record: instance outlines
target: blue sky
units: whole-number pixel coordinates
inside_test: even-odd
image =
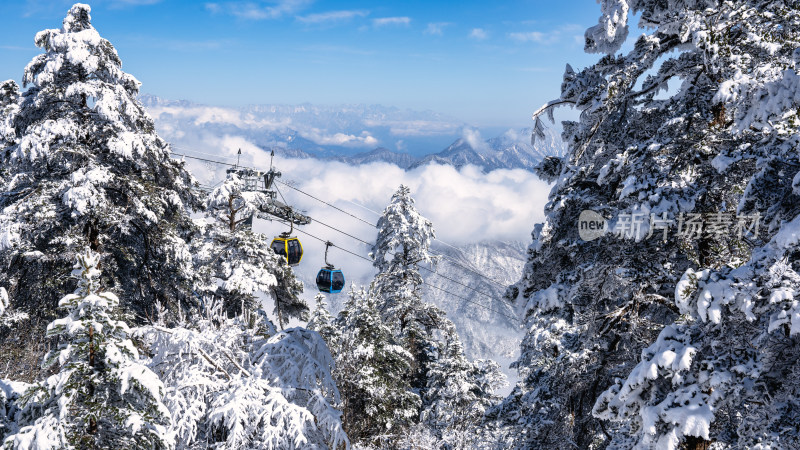
[[[391,2],[304,0],[236,1],[105,0],[91,3],[93,26],[118,49],[125,70],[142,81],[142,91],[171,99],[184,99],[207,104],[233,106],[252,104],[331,104],[354,103],[378,104],[445,113],[478,126],[530,126],[530,114],[543,103],[558,96],[565,62],[579,68],[597,60],[597,55],[583,54],[583,30],[596,23],[601,11],[595,0],[543,1],[534,0],[496,1],[425,1],[411,0]],[[72,2],[31,0],[0,3],[0,16],[5,18],[0,34],[0,79],[21,79],[24,66],[40,51],[32,44],[36,31],[58,27]]]

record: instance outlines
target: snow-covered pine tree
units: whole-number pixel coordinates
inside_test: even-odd
[[[731,102],[731,83],[763,77],[751,64],[773,59],[787,52],[775,40],[789,39],[789,23],[776,25],[797,10],[787,2],[756,2],[660,0],[603,0],[600,23],[586,31],[586,50],[605,54],[597,63],[578,72],[567,66],[560,98],[539,109],[537,116],[559,105],[571,105],[581,112],[579,122],[564,121],[564,136],[571,148],[567,157],[543,170],[557,182],[550,194],[545,224],[537,226],[522,280],[507,291],[524,316],[528,329],[517,365],[523,380],[493,415],[509,426],[508,442],[519,448],[549,448],[570,442],[579,448],[601,447],[627,433],[622,424],[603,423],[591,414],[596,399],[616,378],[629,375],[644,348],[653,342],[661,329],[678,318],[681,311],[671,300],[681,274],[690,266],[720,268],[741,264],[760,240],[754,229],[737,234],[740,218],[751,224],[753,208],[736,208],[758,166],[753,162],[758,152],[776,142],[767,132],[736,129],[731,123],[740,113]],[[580,237],[578,221],[583,210],[592,210],[607,220],[613,232],[586,242]],[[627,20],[630,12],[640,13],[640,26],[648,31],[638,37],[627,54],[615,54],[628,36]],[[772,67],[762,75],[766,81],[782,70]],[[756,23],[773,20],[775,25],[753,30]],[[692,228],[690,221],[709,223],[708,228]],[[765,167],[761,169],[776,175],[783,169]]]
[[[28,388],[22,400],[23,408],[17,415],[19,430],[6,437],[3,445],[8,448],[38,449],[133,448],[169,449],[174,447],[174,437],[167,432],[170,422],[169,412],[162,402],[165,388],[155,373],[139,362],[138,352],[129,337],[129,327],[123,322],[112,318],[112,314],[119,305],[118,297],[112,293],[99,291],[99,254],[89,251],[78,255],[75,271],[81,280],[77,292],[63,297],[58,306],[68,311],[68,316],[50,323],[47,335],[60,338],[59,348],[48,353],[43,363],[44,367],[56,366],[59,372]]]
[[[341,329],[334,324],[335,319],[328,310],[327,303],[323,294],[319,293],[315,296],[316,306],[312,311],[308,322],[306,328],[312,331],[316,331],[323,337],[332,353],[336,356],[342,334]]]
[[[390,204],[386,207],[377,224],[378,234],[370,255],[373,259],[373,265],[379,270],[372,288],[382,300],[380,307],[382,316],[402,333],[406,333],[406,329],[414,326],[415,312],[421,301],[420,287],[422,283],[419,266],[426,263],[433,264],[437,259],[429,253],[430,244],[435,237],[432,223],[417,212],[408,187],[401,185],[391,198]]]
[[[233,172],[228,174],[226,180],[209,194],[205,202],[207,220],[201,226],[204,239],[196,239],[193,245],[195,264],[203,274],[208,283],[200,289],[204,294],[217,296],[224,299],[227,312],[237,315],[243,308],[251,311],[258,308],[256,293],[261,292],[272,297],[275,305],[274,312],[282,328],[291,317],[303,319],[307,317],[308,307],[299,295],[303,290],[303,286],[284,259],[273,252],[265,235],[253,232],[251,224],[258,205],[268,200],[264,192],[248,190],[243,179]]]
[[[411,439],[429,434],[439,439],[446,449],[465,437],[465,431],[476,426],[481,419],[486,408],[497,400],[492,393],[494,388],[485,390],[480,380],[501,376],[496,365],[484,364],[480,369],[468,361],[454,326],[442,310],[422,300],[420,265],[435,263],[438,258],[431,254],[430,247],[434,234],[432,223],[417,212],[408,187],[401,185],[384,211],[377,225],[379,232],[371,254],[378,272],[367,296],[377,299],[382,322],[391,328],[395,342],[410,352],[412,365],[409,372],[397,372],[397,376],[407,381],[414,392],[420,394],[422,427],[416,427],[411,433],[420,435]]]
[[[496,362],[489,360],[478,360],[473,363],[465,357],[463,347],[452,322],[446,320],[442,322],[427,375],[427,384],[423,399],[424,405],[421,415],[421,421],[437,439],[439,448],[448,449],[465,449],[474,448],[479,438],[479,425],[482,421],[486,410],[501,400],[494,393],[497,388],[507,385],[506,379]]]
[[[721,113],[717,125],[734,145],[723,146],[724,153],[716,157],[714,167],[724,176],[736,170],[737,165],[747,164],[756,167],[737,206],[740,213],[760,214],[767,243],[754,249],[750,260],[738,267],[716,267],[710,263],[688,268],[675,287],[673,301],[682,316],[663,329],[653,344],[641,353],[640,361],[600,397],[594,405],[594,414],[622,426],[625,432],[613,437],[612,447],[663,448],[754,448],[800,448],[800,384],[798,377],[800,373],[800,307],[797,300],[800,289],[800,255],[798,203],[800,199],[800,109],[800,10],[796,2],[778,1],[717,2],[712,9],[691,8],[676,14],[672,1],[662,6],[650,5],[644,14],[663,25],[687,30],[687,48],[702,50],[706,63],[715,68],[713,100]]]
[[[134,313],[136,320],[143,320],[147,307],[157,300],[172,310],[193,301],[194,275],[186,239],[193,227],[186,208],[199,205],[191,189],[192,181],[182,162],[172,160],[166,143],[156,134],[153,122],[136,98],[141,83],[121,70],[121,62],[114,47],[91,26],[89,5],[76,4],[69,10],[61,28],[38,32],[34,43],[45,51],[26,66],[23,79],[25,89],[10,120],[15,136],[0,149],[5,175],[0,197],[0,230],[13,230],[14,239],[2,245],[0,284],[8,290],[12,306],[31,313],[32,323],[47,323],[53,316],[59,292],[74,290],[75,282],[69,276],[76,253],[88,246],[102,255],[103,274],[110,289],[125,293],[123,308]],[[2,97],[8,99],[13,86]],[[25,329],[41,331],[36,325]]]
[[[20,94],[18,84],[12,80],[7,80],[0,83],[0,149],[5,149],[16,143],[16,132],[13,126],[13,122],[19,108],[18,102]]]
[[[402,432],[419,418],[420,397],[412,392],[408,378],[413,360],[412,355],[395,340],[390,327],[382,319],[377,307],[377,300],[370,290],[351,288],[343,310],[337,315],[336,324],[341,331],[341,339],[336,347],[334,377],[342,397],[343,409],[343,424],[348,435],[354,443],[382,445],[392,447]]]
[[[138,328],[137,333],[152,351],[150,367],[162,377],[166,386],[165,402],[173,417],[172,432],[177,435],[177,449],[201,449],[208,448],[231,449],[247,448],[260,449],[337,449],[350,445],[342,428],[341,412],[337,410],[339,395],[330,372],[333,363],[332,358],[319,334],[306,330],[295,328],[278,333],[265,315],[258,316],[255,325],[245,316],[229,317],[220,298],[208,302],[192,323],[168,329],[157,325]]]
[[[435,236],[432,223],[417,212],[408,187],[401,185],[393,195],[389,204],[383,212],[377,224],[378,234],[370,255],[378,272],[370,287],[371,295],[380,300],[377,306],[384,323],[391,327],[393,335],[404,348],[411,352],[413,358],[412,373],[408,375],[413,387],[419,390],[425,389],[427,368],[431,347],[429,339],[432,331],[437,328],[442,320],[447,320],[440,309],[423,301],[421,287],[423,280],[420,271],[420,264],[433,264],[437,260],[429,251],[431,243]]]

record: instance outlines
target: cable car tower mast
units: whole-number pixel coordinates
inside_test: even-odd
[[[276,179],[281,177],[281,172],[275,170],[272,163],[274,156],[274,149],[271,154],[270,168],[268,172],[264,172],[249,168],[239,166],[237,156],[237,165],[227,170],[226,172],[236,174],[244,183],[244,190],[252,192],[259,192],[263,194],[262,201],[257,206],[258,211],[255,216],[262,219],[271,220],[275,217],[289,222],[294,225],[306,225],[312,222],[310,218],[282,202],[277,200],[277,188],[274,183]],[[242,154],[240,149],[238,155]]]

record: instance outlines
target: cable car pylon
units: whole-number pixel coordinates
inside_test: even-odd
[[[258,218],[270,220],[276,217],[292,223],[295,225],[306,225],[311,223],[311,219],[283,202],[277,200],[277,186],[274,185],[275,180],[281,177],[281,172],[275,170],[272,164],[274,149],[271,153],[270,169],[266,173],[252,168],[240,166],[238,157],[241,153],[241,150],[237,155],[237,164],[228,169],[226,172],[235,174],[244,182],[244,190],[254,192],[259,192],[263,194],[262,201],[257,206],[258,211],[256,215]]]

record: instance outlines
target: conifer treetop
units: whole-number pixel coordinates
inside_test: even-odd
[[[23,110],[32,107],[42,112],[43,118],[35,116],[23,118],[17,126],[21,134],[28,134],[22,139],[20,151],[31,160],[48,154],[50,145],[42,145],[42,137],[55,135],[70,136],[79,135],[82,127],[77,122],[87,118],[87,112],[91,112],[92,121],[105,129],[102,134],[109,133],[108,147],[116,154],[129,158],[166,145],[153,145],[157,139],[152,120],[136,99],[141,83],[133,76],[122,71],[122,62],[112,44],[101,36],[91,25],[90,9],[88,5],[76,4],[69,11],[60,29],[47,29],[37,33],[34,42],[46,52],[37,56],[24,68],[23,87],[31,87],[24,95]]]
[[[429,263],[435,261],[428,250],[435,235],[432,223],[420,214],[414,207],[414,200],[410,194],[410,189],[404,185],[400,185],[398,189],[393,195],[389,205],[387,206],[377,224],[379,231],[375,244],[370,255],[374,260],[373,264],[379,271],[384,272],[391,266],[398,265],[404,268],[421,263]]]

